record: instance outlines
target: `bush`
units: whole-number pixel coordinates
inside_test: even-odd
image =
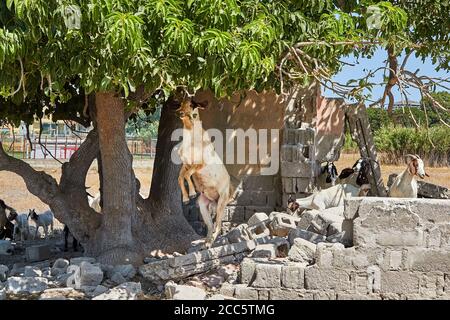
[[[390,126],[380,128],[376,133],[374,137],[376,148],[380,155],[380,159],[383,163],[390,164],[394,164],[403,163],[405,154],[417,154],[430,166],[446,166],[450,165],[450,129],[445,126],[435,126],[429,129],[428,136],[426,129],[418,129],[402,127],[395,127]],[[434,146],[431,144],[430,140],[433,142]]]

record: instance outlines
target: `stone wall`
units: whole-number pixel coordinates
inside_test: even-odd
[[[241,264],[240,284],[235,285],[227,284],[222,287],[222,293],[241,299],[375,299],[450,299],[450,201],[430,199],[403,199],[367,197],[348,200],[345,204],[345,219],[353,223],[353,246],[345,248],[341,243],[318,243],[315,254],[314,264],[308,265],[283,259],[270,260],[257,258],[245,258]]]

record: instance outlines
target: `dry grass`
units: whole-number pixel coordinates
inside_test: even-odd
[[[428,168],[425,168],[430,177],[425,178],[425,181],[428,182],[450,188],[450,167],[432,167]],[[355,153],[356,154],[341,154],[340,160],[334,163],[336,164],[339,173],[343,169],[347,167],[352,167],[355,162],[360,158],[360,155]],[[393,173],[401,173],[406,167],[406,165],[385,165],[381,164],[382,177],[385,184],[386,184],[388,180],[389,175]]]

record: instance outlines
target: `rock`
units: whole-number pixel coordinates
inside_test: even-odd
[[[0,290],[0,301],[5,300],[6,300],[6,290],[7,289],[3,288],[1,289]]]
[[[207,287],[212,288],[219,288],[225,281],[225,280],[222,276],[215,274],[210,274],[212,275],[204,276],[202,279],[202,281]]]
[[[47,289],[48,285],[48,279],[41,277],[8,277],[6,288],[8,293],[13,294],[33,294],[40,293]]]
[[[26,260],[30,262],[46,260],[50,258],[50,254],[51,254],[49,245],[37,245],[33,246],[27,247],[25,252],[26,256]]]
[[[13,247],[11,243],[11,241],[7,240],[0,240],[0,255],[12,255],[13,251]]]
[[[175,288],[173,296],[174,301],[175,300],[205,300],[206,296],[206,292],[202,289],[195,287],[184,285],[177,285]]]
[[[2,282],[6,281],[8,275],[9,269],[6,265],[0,265],[0,282]]]
[[[67,268],[69,265],[70,264],[68,260],[60,258],[53,263],[52,268],[64,269],[67,270]]]
[[[233,229],[225,235],[230,243],[236,243],[250,240],[250,238],[246,230],[248,226],[247,224],[242,224]]]
[[[262,212],[256,212],[249,218],[247,223],[249,227],[250,226],[256,225],[263,222],[268,222],[269,218],[269,217],[266,213]]]
[[[42,276],[42,272],[39,268],[32,266],[26,266],[24,270],[24,276],[27,277],[40,277]]]
[[[126,279],[126,280],[130,280],[135,277],[135,276],[137,272],[136,268],[132,265],[130,264],[126,264],[128,265],[120,265],[114,266],[112,270],[112,274],[116,273],[120,273],[122,277]]]
[[[142,292],[141,283],[137,282],[126,282],[103,293],[93,298],[92,300],[137,300]]]
[[[175,294],[175,289],[177,285],[174,281],[168,281],[164,286],[164,292],[167,299],[172,299],[174,294]]]
[[[84,299],[85,297],[84,293],[77,291],[72,288],[54,288],[50,289],[47,289],[40,295],[39,300],[71,300]]]
[[[120,272],[116,272],[112,275],[111,279],[114,283],[119,285],[120,284],[127,282],[127,281],[122,275]]]
[[[238,274],[239,269],[236,265],[232,264],[227,264],[229,265],[220,266],[217,270],[217,274],[225,279],[225,282],[230,277]]]
[[[302,238],[308,241],[316,244],[321,242],[325,242],[326,241],[326,237],[322,235],[309,231],[301,229],[290,230],[288,237],[289,242],[292,246],[294,243],[294,239],[297,238]]]
[[[108,291],[109,289],[109,288],[102,285],[98,285],[92,293],[92,296],[95,297]]]
[[[310,242],[301,238],[296,238],[293,245],[289,251],[289,258],[291,261],[300,262],[304,262],[310,264],[312,264],[314,261],[316,250],[316,244]]]
[[[103,277],[103,272],[100,267],[92,265],[90,262],[82,261],[78,272],[75,272],[74,276],[75,288],[79,288],[83,286],[97,286],[102,283]]]
[[[62,268],[56,268],[52,267],[51,271],[49,272],[51,272],[51,276],[56,276],[54,277],[64,274],[67,269],[66,267],[66,270]]]
[[[96,259],[91,257],[78,257],[70,259],[70,265],[79,265],[83,262],[87,262],[92,264],[96,262]]]

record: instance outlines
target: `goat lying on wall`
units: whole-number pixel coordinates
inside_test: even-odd
[[[423,160],[417,155],[408,154],[405,157],[407,168],[400,174],[395,178],[389,190],[389,197],[408,198],[417,198],[418,190],[418,185],[415,176],[419,176],[423,180],[425,176],[429,177],[429,175],[425,172]]]
[[[370,188],[370,184],[363,184],[360,188],[350,184],[339,184],[332,187],[320,191],[309,196],[305,198],[296,199],[295,202],[290,201],[287,207],[290,207],[290,211],[293,212],[298,209],[311,209],[322,210],[333,207],[343,206],[344,200],[350,197],[366,196],[371,187]]]
[[[183,140],[180,148],[178,152],[183,164],[179,174],[178,182],[181,190],[183,203],[188,203],[190,198],[195,198],[198,191],[200,194],[197,200],[200,210],[202,218],[207,227],[207,235],[206,246],[209,248],[220,232],[226,205],[233,199],[233,193],[231,179],[220,157],[216,152],[209,136],[202,127],[198,111],[202,106],[189,100],[184,100],[177,112],[183,123]],[[214,207],[216,212],[215,227],[212,219],[213,211]],[[183,182],[187,180],[189,193],[188,193]]]

